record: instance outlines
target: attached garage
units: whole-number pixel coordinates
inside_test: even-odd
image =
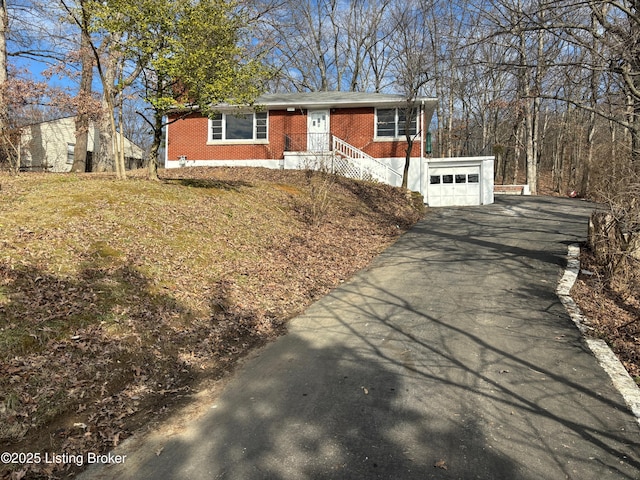
[[[493,163],[494,157],[463,157],[459,158],[426,159],[423,164],[423,193],[426,203],[431,207],[450,206],[468,206],[489,204],[493,203]]]

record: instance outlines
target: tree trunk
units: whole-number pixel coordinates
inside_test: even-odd
[[[522,127],[524,120],[521,114],[522,113],[518,113],[518,117],[514,126],[514,130],[513,134],[514,142],[513,169],[512,184],[518,184],[519,167],[522,151]]]
[[[75,121],[75,134],[74,161],[71,170],[73,172],[83,172],[87,171],[87,156],[90,121],[88,107],[92,89],[94,56],[91,47],[91,41],[88,30],[89,26],[88,14],[81,2],[82,8],[82,24],[80,53],[81,57],[81,74],[80,87],[78,95],[79,103]]]
[[[453,90],[451,89],[448,96],[448,108],[449,108],[447,124],[447,131],[446,138],[447,136],[446,150],[445,157],[453,157],[453,151],[452,147],[453,141],[452,137],[453,135],[453,119],[454,99]]]
[[[521,72],[519,78],[522,106],[524,113],[524,130],[523,134],[524,142],[525,168],[526,182],[532,195],[537,195],[537,162],[536,153],[537,131],[537,116],[540,105],[540,99],[536,92],[531,92],[535,87],[531,88],[532,75],[528,67],[527,50],[527,37],[524,30],[520,32],[520,66]],[[538,33],[539,37],[538,48],[538,57],[536,60],[538,63],[538,71],[541,67],[542,34]],[[538,82],[538,73],[532,81]],[[523,15],[521,10],[519,10],[519,18]],[[536,96],[531,101],[532,93]]]
[[[584,160],[582,171],[582,175],[580,189],[580,193],[584,196],[588,195],[589,189],[590,179],[593,162],[593,141],[596,130],[596,116],[595,112],[589,112],[589,123],[587,135],[587,142],[586,146],[587,150]]]
[[[99,150],[97,153],[97,157],[93,163],[96,172],[113,172],[115,169],[113,144],[114,140],[111,131],[111,123],[109,117],[109,107],[103,94],[103,114],[100,119],[99,124]]]
[[[6,97],[6,89],[8,77],[7,68],[7,53],[6,36],[8,24],[8,18],[6,0],[0,0],[0,161],[4,155],[8,157],[9,163],[11,155],[9,145],[7,145],[8,139],[8,113]]]
[[[610,120],[609,122],[610,144],[610,159],[616,159],[618,154],[617,143],[617,134],[616,132],[617,126],[614,122]],[[616,173],[616,168],[617,162],[613,162],[613,167],[612,174],[615,178]]]
[[[162,139],[163,116],[159,111],[154,115],[153,136],[153,140],[149,154],[148,169],[148,178],[152,180],[158,180],[158,165],[159,161],[158,157]]]
[[[120,158],[117,140],[118,138],[115,115],[116,115],[114,86],[116,75],[117,58],[113,52],[108,52],[105,68],[101,76],[103,88],[103,94],[102,98],[103,112],[100,123],[100,149],[97,162],[97,171],[101,172],[110,171],[115,171],[117,178],[122,179],[125,175]]]
[[[503,171],[502,170],[502,165],[503,159],[502,150],[499,146],[494,146],[493,151],[495,158],[494,180],[497,184],[499,172]],[[504,183],[504,181],[501,182]]]
[[[113,96],[111,96],[110,101],[110,109],[111,115],[109,115],[109,125],[112,142],[113,156],[113,160],[115,167],[116,177],[120,179],[124,178],[124,174],[120,160],[120,154],[118,146],[118,140],[119,138],[116,126],[115,115],[115,108],[113,100]]]
[[[118,107],[118,123],[121,131],[117,132],[118,146],[118,154],[116,159],[117,163],[118,161],[116,171],[119,173],[118,178],[126,178],[125,150],[124,122],[123,119],[123,103],[122,96],[120,96],[120,101]],[[122,84],[122,81],[119,82]]]
[[[402,188],[407,189],[408,187],[408,177],[410,166],[411,157],[410,152],[411,151],[410,147],[407,148],[408,152],[405,157],[405,164],[403,170],[402,184]]]
[[[537,163],[535,143],[537,134],[535,113],[535,104],[538,99],[534,99],[531,106],[525,107],[525,130],[524,134],[525,140],[525,153],[526,175],[526,182],[532,195],[537,195]]]
[[[565,145],[565,133],[567,129],[566,122],[566,111],[563,111],[559,117],[560,125],[557,129],[557,133],[554,142],[553,154],[552,181],[554,186],[554,190],[556,193],[560,193],[563,183],[563,161]]]
[[[0,128],[3,132],[6,128],[7,116],[8,112],[6,107],[7,103],[5,97],[5,91],[8,78],[7,67],[7,51],[6,36],[8,25],[8,17],[6,0],[0,0]]]
[[[633,97],[633,114],[630,121],[631,149],[632,147],[631,156],[631,165],[634,172],[640,175],[640,99]],[[638,88],[640,88],[640,79],[637,80]]]
[[[508,160],[509,156],[508,155],[508,151],[505,151],[503,158],[502,166],[502,170],[501,174],[502,178],[501,180],[502,184],[507,184],[507,172]]]

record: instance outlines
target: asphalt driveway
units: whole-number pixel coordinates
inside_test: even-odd
[[[251,358],[203,414],[168,432],[162,431],[126,444],[117,451],[128,456],[123,464],[89,471],[81,478],[172,479],[535,479],[640,479],[640,427],[586,346],[555,293],[569,244],[585,239],[589,207],[576,199],[506,197],[489,206],[432,210],[428,217],[372,263],[370,267],[291,321],[289,333]]]

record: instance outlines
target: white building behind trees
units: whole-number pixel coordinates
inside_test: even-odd
[[[75,117],[67,117],[60,119],[38,123],[26,126],[22,128],[20,168],[24,170],[56,172],[70,172],[74,159],[75,133]],[[138,168],[142,166],[144,157],[144,150],[125,138],[125,164],[128,169]],[[94,153],[99,151],[99,138],[97,125],[91,123],[89,129],[87,164],[86,171],[92,171]]]

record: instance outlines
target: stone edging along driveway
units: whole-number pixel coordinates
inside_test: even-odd
[[[570,295],[570,291],[576,281],[580,268],[579,254],[581,249],[576,244],[568,246],[567,267],[557,286],[556,293],[573,321],[582,334],[585,342],[600,364],[610,377],[615,387],[621,394],[639,424],[640,424],[640,389],[628,373],[620,361],[603,339],[592,338],[589,334],[589,328],[581,311]]]

